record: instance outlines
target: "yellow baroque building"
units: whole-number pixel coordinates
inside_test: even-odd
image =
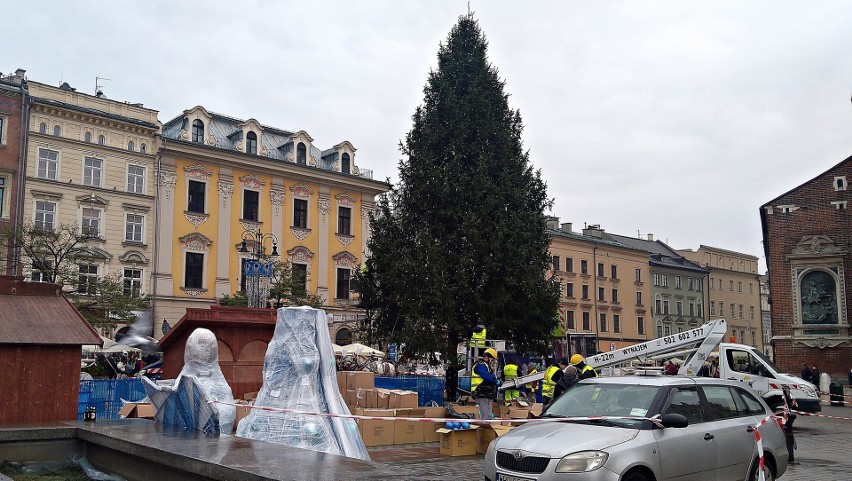
[[[280,260],[287,261],[306,278],[306,290],[322,297],[333,339],[347,337],[359,313],[350,297],[349,281],[352,271],[363,262],[370,234],[368,215],[375,206],[375,197],[389,189],[388,183],[372,180],[372,172],[356,166],[354,145],[345,141],[321,151],[305,131],[294,132],[262,125],[254,119],[242,120],[210,112],[198,105],[164,124],[158,161],[158,194],[153,287],[154,296],[155,335],[160,338],[164,320],[173,327],[189,307],[207,307],[224,295],[232,295],[246,287],[241,268],[258,246],[253,234],[260,233],[268,237],[263,247],[268,255],[273,247],[268,234],[275,236]],[[241,252],[242,241],[247,238],[250,253]]]

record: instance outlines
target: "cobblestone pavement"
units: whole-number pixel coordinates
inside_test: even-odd
[[[852,421],[812,416],[799,416],[794,426],[797,445],[795,459],[799,464],[790,466],[780,481],[852,481]],[[440,456],[437,442],[415,445],[377,447],[369,449],[372,461],[393,466],[399,470],[400,479],[435,480],[483,480],[483,455],[459,457]],[[823,406],[822,414],[830,416],[852,417],[852,407]]]

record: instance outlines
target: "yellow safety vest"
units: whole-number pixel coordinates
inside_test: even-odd
[[[587,373],[589,370],[594,375],[590,377],[598,377],[597,372],[590,366],[586,365],[582,370],[580,373],[579,378],[583,380],[583,374]]]
[[[486,328],[484,328],[479,332],[473,332],[470,343],[470,347],[484,348],[486,347],[485,343],[486,337]]]
[[[554,394],[555,388],[556,383],[552,380],[552,376],[560,369],[558,366],[549,366],[546,371],[543,379],[542,396],[548,398],[552,398]]]
[[[513,380],[513,379],[517,378],[518,370],[518,366],[514,364],[506,364],[503,370],[504,382]],[[504,398],[506,402],[516,399],[520,397],[520,389],[505,389],[504,392]]]
[[[477,365],[482,362],[478,362],[473,365],[471,377],[471,392],[474,392],[479,384],[482,384],[483,378],[476,373],[475,369]]]

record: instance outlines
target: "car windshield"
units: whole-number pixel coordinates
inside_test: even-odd
[[[592,383],[588,384],[576,384],[555,400],[545,413],[549,417],[579,417],[602,416],[625,417],[647,417],[651,405],[659,389],[659,386],[628,385],[613,384]],[[640,428],[644,421],[640,420],[606,418],[607,422],[602,424],[626,427]]]

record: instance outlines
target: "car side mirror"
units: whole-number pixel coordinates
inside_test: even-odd
[[[661,417],[661,422],[664,427],[669,428],[683,428],[688,426],[688,419],[684,415],[680,414],[673,413],[671,414],[666,414]]]

